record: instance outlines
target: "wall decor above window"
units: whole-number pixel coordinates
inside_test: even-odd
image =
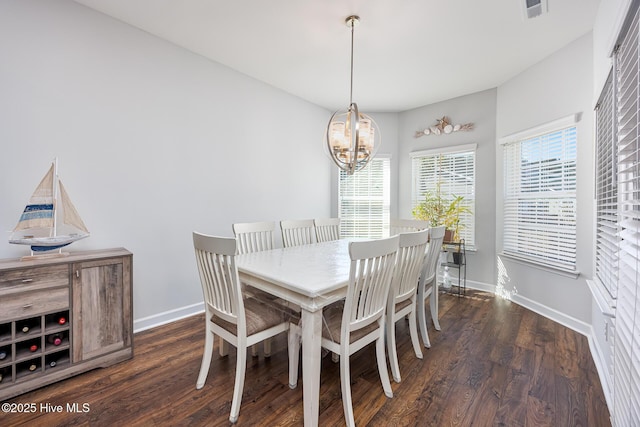
[[[435,134],[433,135],[449,134],[453,132],[462,131],[469,131],[473,129],[474,123],[460,124],[453,125],[448,117],[444,116],[440,119],[436,119],[437,123],[435,126],[431,126],[422,130],[416,131],[415,138],[422,137],[420,136]]]

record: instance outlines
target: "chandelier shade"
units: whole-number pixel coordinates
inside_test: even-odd
[[[360,112],[356,103],[352,101],[353,85],[353,51],[354,27],[360,21],[358,16],[349,16],[345,22],[351,29],[351,67],[350,100],[348,109],[335,112],[330,119],[325,132],[325,145],[331,158],[338,167],[350,175],[365,167],[375,155],[381,143],[381,137],[379,129],[374,120],[369,116]]]

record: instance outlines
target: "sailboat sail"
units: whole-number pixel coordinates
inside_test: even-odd
[[[54,210],[53,187],[54,166],[53,164],[34,192],[27,206],[26,206],[14,231],[26,230],[30,229],[39,228],[53,229],[54,223]]]
[[[89,232],[71,201],[65,188],[57,177],[56,163],[55,161],[32,195],[19,220],[8,243],[30,245],[32,251],[41,252],[61,248],[75,241],[89,236]],[[58,209],[62,209],[62,215],[57,215]],[[57,221],[60,216],[63,221]],[[59,195],[60,201],[56,200]]]
[[[59,180],[60,195],[63,209],[63,223],[73,226],[82,231],[86,233],[90,233],[89,232],[70,199],[66,190],[61,181]]]

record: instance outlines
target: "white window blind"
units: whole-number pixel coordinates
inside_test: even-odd
[[[552,130],[540,135],[504,144],[504,216],[503,249],[504,253],[534,263],[575,272],[576,256],[576,127],[572,126],[562,129]]]
[[[616,58],[616,87],[618,147],[617,160],[619,233],[619,260],[618,283],[615,326],[614,373],[614,407],[613,422],[614,426],[623,426],[636,425],[640,417],[640,297],[638,293],[640,285],[640,148],[638,136],[639,114],[639,46],[638,12],[636,6],[632,13],[632,22],[620,45]]]
[[[463,204],[470,212],[461,214],[460,221],[459,237],[465,240],[467,248],[475,248],[475,178],[476,144],[440,149],[428,150],[411,153],[412,161],[412,208],[424,200],[425,195],[429,192],[435,193],[439,190],[444,200],[450,200],[455,196],[463,196]]]
[[[616,134],[613,74],[609,75],[595,110],[596,134],[596,163],[595,167],[596,213],[596,261],[595,270],[597,279],[607,292],[609,297],[615,299],[617,290],[618,250],[617,210],[618,204],[618,198],[616,174]]]
[[[341,237],[383,238],[388,231],[390,215],[390,158],[377,156],[365,168],[351,175],[341,170],[339,172],[339,216],[341,220]]]

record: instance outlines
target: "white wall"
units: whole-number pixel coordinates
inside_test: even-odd
[[[516,262],[499,255],[502,250],[502,227],[498,226],[496,236],[498,280],[504,287],[503,291],[516,301],[586,334],[591,320],[591,296],[585,280],[592,277],[593,219],[592,211],[593,193],[593,131],[592,90],[593,84],[592,37],[591,33],[582,37],[500,86],[497,93],[497,134],[498,138],[561,118],[576,113],[582,113],[581,121],[577,125],[578,138],[577,169],[577,269],[581,273],[578,279],[569,278],[558,274]],[[496,154],[497,175],[496,184],[496,221],[499,226],[502,222],[502,211],[503,201],[502,150],[498,147]]]
[[[233,222],[330,216],[330,160],[322,153],[321,138],[329,112],[71,1],[24,0],[0,2],[0,230],[9,231],[13,229],[25,204],[54,157],[59,157],[61,178],[92,236],[69,247],[70,251],[124,246],[134,253],[134,317],[139,328],[146,325],[140,319],[199,303],[202,298],[194,260],[191,239],[192,230],[231,237]],[[0,243],[0,258],[27,255],[29,248]]]
[[[495,281],[494,267],[495,251],[495,159],[496,89],[491,89],[403,112],[400,114],[399,129],[398,165],[399,199],[398,218],[411,218],[412,202],[412,172],[410,153],[414,151],[475,143],[477,144],[476,161],[476,204],[475,211],[476,243],[477,251],[468,253],[467,280],[476,288],[494,287]],[[472,131],[438,135],[431,135],[414,138],[415,132],[436,124],[436,120],[444,116],[449,117],[454,124],[475,123]]]

